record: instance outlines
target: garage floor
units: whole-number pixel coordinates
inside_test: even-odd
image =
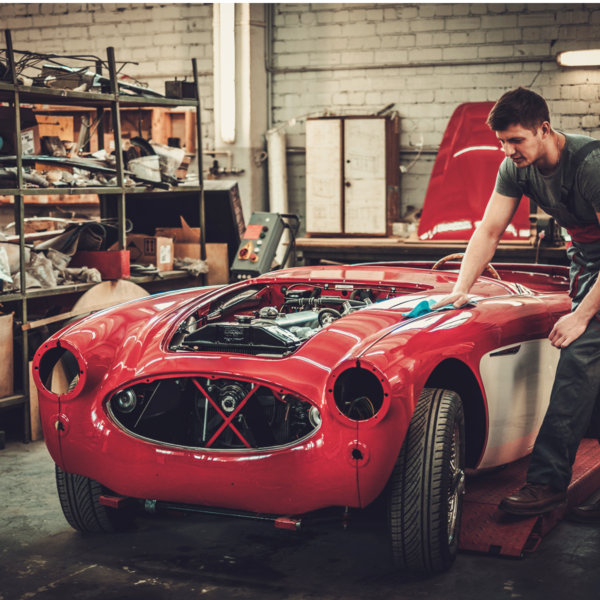
[[[600,597],[600,529],[567,522],[562,523],[543,540],[537,552],[520,561],[462,554],[449,572],[432,577],[401,577],[394,572],[388,552],[385,523],[368,514],[345,530],[338,524],[298,533],[278,530],[267,524],[200,516],[181,518],[143,514],[136,530],[122,535],[83,535],[71,529],[63,518],[55,488],[53,463],[42,441],[26,445],[13,441],[0,454],[0,600],[51,599],[183,599],[194,598],[221,599],[377,599],[486,600],[517,598],[532,600],[592,599]]]

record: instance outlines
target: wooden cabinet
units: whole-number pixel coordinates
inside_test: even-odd
[[[400,217],[399,170],[399,119],[380,116],[347,116],[343,117],[309,118],[306,125],[306,202],[307,234],[314,236],[337,236],[341,235],[366,236],[389,236],[392,232],[392,224]]]

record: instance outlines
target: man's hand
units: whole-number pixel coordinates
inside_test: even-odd
[[[552,345],[557,348],[565,348],[582,335],[585,331],[590,320],[578,316],[577,312],[568,314],[560,318],[555,324],[549,336]]]
[[[469,301],[469,295],[465,293],[459,292],[453,292],[453,293],[443,298],[431,307],[431,310],[436,310],[440,308],[449,304],[453,304],[455,308],[459,308],[465,304]]]

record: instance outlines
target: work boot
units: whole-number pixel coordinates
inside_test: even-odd
[[[593,504],[576,508],[570,513],[570,518],[575,521],[588,524],[600,524],[600,499]]]
[[[567,506],[567,492],[558,490],[550,485],[544,485],[532,483],[528,483],[517,492],[503,499],[500,503],[498,508],[507,513],[514,515],[538,515],[547,513]]]

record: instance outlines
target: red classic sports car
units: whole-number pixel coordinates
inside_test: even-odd
[[[474,286],[472,302],[462,308],[431,311],[428,304],[450,292],[457,276],[457,264],[392,263],[354,266],[297,268],[275,272],[225,287],[187,290],[147,297],[96,313],[62,330],[42,345],[32,361],[47,446],[55,462],[59,495],[67,522],[80,531],[118,531],[131,526],[137,509],[212,507],[273,519],[280,527],[295,526],[304,514],[326,507],[365,507],[389,489],[389,529],[395,561],[404,570],[438,571],[448,568],[457,554],[465,468],[482,469],[508,463],[529,454],[545,412],[559,352],[546,339],[555,321],[570,310],[567,268],[535,265],[490,265]]]

